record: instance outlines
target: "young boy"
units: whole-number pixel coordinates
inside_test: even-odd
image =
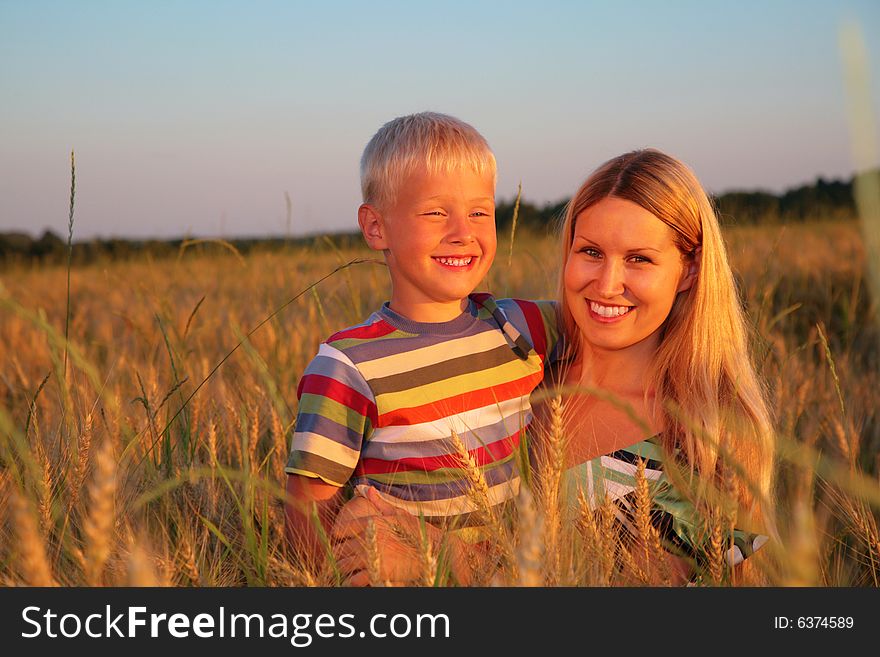
[[[383,252],[391,278],[391,299],[362,324],[335,333],[322,344],[300,380],[298,413],[288,464],[288,536],[313,567],[322,554],[315,515],[327,531],[343,501],[343,488],[350,488],[379,502],[425,518],[429,523],[465,526],[476,520],[459,449],[462,443],[485,475],[490,505],[501,504],[518,494],[519,477],[515,457],[521,430],[532,419],[528,396],[542,380],[545,359],[554,358],[558,337],[555,309],[549,302],[495,301],[489,294],[471,294],[489,270],[496,252],[494,207],[496,160],[484,138],[471,126],[447,115],[426,112],[397,118],[384,125],[367,144],[360,163],[363,203],[358,210],[359,226],[370,248]]]

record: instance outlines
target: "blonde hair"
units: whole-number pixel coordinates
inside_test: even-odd
[[[470,125],[452,116],[433,112],[423,112],[395,118],[382,126],[370,140],[364,150],[360,165],[361,183],[363,202],[380,205],[394,201],[400,181],[415,169],[421,166],[426,167],[430,173],[447,172],[465,167],[492,176],[494,185],[496,174],[496,160],[485,138]]]
[[[645,391],[655,391],[657,407],[665,422],[663,439],[669,449],[681,448],[690,468],[715,480],[730,477],[741,510],[772,532],[771,489],[773,480],[774,434],[765,392],[750,360],[747,327],[715,211],[694,173],[680,161],[653,148],[627,153],[606,162],[590,175],[567,205],[562,231],[562,273],[560,277],[560,308],[566,336],[578,336],[578,330],[564,297],[563,279],[578,216],[585,210],[608,196],[629,201],[650,212],[673,230],[673,239],[683,258],[692,256],[701,248],[697,278],[690,288],[678,294],[661,330],[659,346],[653,360]],[[577,339],[569,340],[569,358],[578,358]]]

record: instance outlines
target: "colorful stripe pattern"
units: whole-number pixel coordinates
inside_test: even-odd
[[[691,500],[674,485],[663,472],[664,450],[657,435],[630,446],[577,465],[565,472],[567,500],[577,504],[579,490],[595,510],[607,497],[615,503],[616,517],[621,526],[633,536],[639,535],[635,526],[635,499],[636,475],[639,459],[645,460],[645,474],[651,496],[651,522],[658,530],[662,541],[674,551],[695,561],[698,565],[706,563],[710,529]],[[749,533],[735,528],[726,537],[733,540],[725,555],[727,563],[732,566],[739,564],[767,542],[768,536]]]
[[[560,348],[555,303],[546,301],[497,300],[486,294],[470,295],[468,310],[454,321],[435,324],[413,322],[384,307],[360,325],[336,333],[323,343],[302,377],[298,388],[299,410],[286,473],[318,477],[334,486],[375,487],[390,503],[429,518],[453,518],[465,525],[474,508],[467,492],[462,459],[451,438],[455,433],[484,474],[492,503],[501,503],[516,495],[520,479],[514,457],[522,432],[532,419],[529,395],[542,380],[545,362],[553,362]]]

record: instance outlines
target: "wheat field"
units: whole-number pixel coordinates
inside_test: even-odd
[[[240,254],[222,244],[206,243],[186,249],[173,258],[99,262],[71,268],[68,324],[67,267],[17,264],[0,271],[0,582],[4,585],[96,585],[251,586],[334,585],[341,581],[331,565],[312,573],[293,560],[283,537],[283,474],[299,376],[323,339],[338,329],[361,321],[389,295],[385,265],[371,260],[343,268],[310,290],[312,283],[352,260],[375,258],[366,248],[340,248],[318,238],[311,244]],[[726,228],[726,238],[755,335],[755,361],[768,385],[779,437],[778,511],[779,538],[758,554],[745,582],[776,585],[877,586],[880,575],[880,483],[880,423],[877,412],[880,383],[880,333],[870,319],[863,244],[857,223],[822,222],[784,226]],[[629,585],[665,583],[663,553],[646,526],[643,546],[628,551],[614,546],[605,509],[571,524],[560,522],[558,493],[550,479],[526,487],[514,512],[493,515],[499,567],[481,585]],[[509,235],[499,235],[499,251],[485,286],[498,296],[554,298],[557,255],[556,236],[519,232],[511,248]],[[425,553],[424,585],[446,585],[450,580],[434,555]],[[720,557],[711,563],[706,583],[735,584]],[[713,548],[721,555],[720,522]],[[649,504],[642,490],[639,507]]]

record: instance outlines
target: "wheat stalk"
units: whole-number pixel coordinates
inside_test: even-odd
[[[211,421],[208,427],[207,442],[209,461],[212,472],[216,470],[218,464],[217,441],[217,431],[215,422]]]
[[[284,430],[281,419],[273,404],[271,407],[271,430],[274,444],[273,449],[274,453],[275,473],[278,480],[283,479],[288,453],[287,443]]]
[[[615,553],[618,542],[614,529],[615,521],[615,506],[613,501],[606,495],[599,509],[599,533],[601,549],[602,575],[602,584],[606,586],[611,584],[615,563]]]
[[[85,481],[88,468],[92,437],[93,420],[92,413],[88,412],[84,420],[83,425],[79,440],[77,444],[77,456],[74,466],[74,485],[70,492],[69,508],[72,511],[79,499],[82,487]]]
[[[131,541],[129,556],[127,562],[127,582],[129,586],[136,587],[155,587],[161,585],[155,570],[152,560],[144,548],[137,542]]]
[[[67,378],[67,372],[69,341],[70,307],[70,275],[72,260],[72,244],[74,221],[75,189],[75,158],[73,149],[70,156],[71,170],[71,182],[70,189],[67,252],[67,294],[65,318],[65,324],[64,341],[65,345],[64,354],[64,370],[63,370],[65,382]]]
[[[457,453],[467,482],[466,493],[469,498],[477,516],[482,518],[489,533],[486,543],[486,557],[491,563],[497,553],[499,563],[509,566],[513,563],[512,544],[511,536],[504,528],[501,517],[496,508],[492,506],[491,501],[490,490],[483,472],[454,429],[450,437],[453,447]]]
[[[378,543],[376,526],[374,520],[370,518],[365,531],[365,535],[367,555],[367,569],[370,586],[384,586],[388,584],[381,578],[381,561]]]
[[[725,564],[723,534],[721,516],[718,509],[714,509],[710,515],[711,523],[709,539],[708,560],[709,575],[712,582],[716,587],[722,583]]]
[[[522,185],[521,180],[518,185],[518,189],[514,207],[511,225],[510,241],[507,267],[509,271],[511,268],[515,235],[521,199]]]
[[[545,557],[544,543],[542,535],[543,523],[536,501],[527,487],[522,487],[517,501],[518,519],[518,540],[515,559],[516,571],[513,575],[519,586],[528,587],[538,587],[544,585],[542,562]]]
[[[542,470],[541,480],[544,505],[544,527],[546,546],[545,554],[549,556],[547,567],[547,584],[551,586],[559,585],[561,566],[561,544],[559,539],[561,525],[560,488],[564,469],[565,453],[565,442],[563,434],[563,406],[561,396],[557,395],[549,401],[550,415],[550,426],[547,438],[547,462]]]
[[[646,460],[639,458],[635,478],[635,505],[634,520],[643,556],[647,576],[652,582],[655,575],[659,577],[660,581],[667,583],[670,581],[670,571],[666,553],[662,546],[659,532],[651,521],[652,502],[648,479],[646,475]],[[658,566],[658,571],[653,570],[655,562]]]
[[[189,539],[189,532],[185,529],[181,529],[179,534],[180,546],[179,553],[183,573],[193,585],[200,586],[201,579],[192,543]]]
[[[837,446],[845,460],[849,463],[850,467],[854,469],[857,467],[856,460],[858,455],[857,436],[854,440],[850,440],[849,435],[855,436],[855,432],[847,430],[840,419],[836,417],[830,418],[833,438],[834,436]]]
[[[211,477],[208,486],[209,498],[212,512],[216,512],[218,493],[217,470],[218,466],[217,445],[217,435],[216,424],[212,419],[209,423],[207,433],[207,443],[209,463]]]
[[[259,464],[257,456],[257,448],[259,443],[260,429],[260,421],[258,407],[255,405],[251,405],[249,411],[248,460],[251,471],[255,472]]]
[[[100,585],[103,571],[111,550],[112,533],[115,523],[115,507],[117,466],[111,441],[105,439],[95,455],[95,464],[92,483],[89,488],[89,513],[83,524],[83,532],[86,540],[85,551],[85,572],[86,580],[90,586]]]
[[[228,434],[232,439],[227,442],[231,445],[234,457],[234,461],[241,467],[244,465],[243,460],[241,428],[241,419],[238,410],[231,400],[227,399],[225,403],[231,425],[231,429]]]
[[[10,504],[18,542],[18,549],[21,559],[20,564],[24,581],[30,586],[56,586],[46,554],[44,543],[39,531],[32,509],[26,498],[13,488],[10,492]]]
[[[450,439],[462,465],[462,469],[468,482],[467,493],[476,511],[484,516],[485,520],[491,524],[495,521],[490,500],[490,491],[484,475],[473,456],[468,450],[457,433],[453,429]]]
[[[52,506],[53,482],[51,464],[47,455],[43,444],[41,440],[36,440],[36,449],[42,472],[42,477],[38,484],[40,526],[44,536],[48,533],[52,524]]]
[[[586,493],[579,487],[577,493],[577,508],[578,512],[577,525],[583,544],[583,561],[586,565],[588,582],[596,581],[608,583],[605,577],[603,559],[602,540],[596,518],[596,513],[592,508]]]
[[[421,571],[420,576],[420,585],[427,587],[431,587],[435,585],[438,571],[438,560],[431,540],[428,535],[427,526],[424,520],[420,518],[419,551]]]

